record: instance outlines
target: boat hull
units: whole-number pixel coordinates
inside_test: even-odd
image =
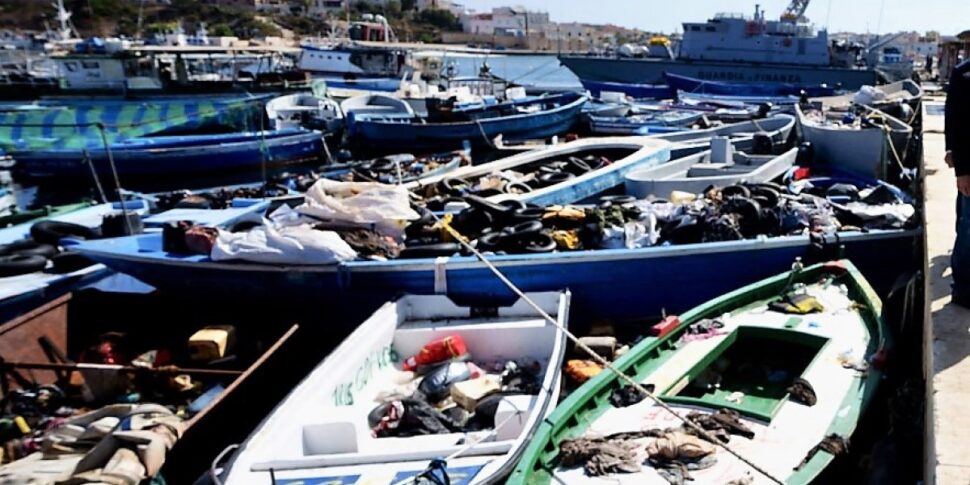
[[[348,134],[354,144],[365,149],[373,149],[378,146],[382,149],[403,149],[412,150],[458,148],[466,141],[476,145],[490,144],[492,139],[501,134],[506,139],[542,138],[560,134],[568,130],[575,122],[586,100],[585,96],[580,96],[566,104],[537,113],[523,114],[467,122],[418,124],[409,118],[398,121],[357,119],[351,115],[348,124]]]
[[[789,269],[796,258],[804,258],[805,262],[843,256],[853,261],[879,290],[887,290],[899,275],[909,270],[919,231],[893,230],[827,236],[825,244],[803,236],[637,249],[585,251],[531,255],[491,256],[490,261],[523,291],[553,291],[569,287],[573,294],[573,311],[578,316],[623,319],[681,311],[738,287]],[[96,261],[162,289],[184,295],[203,295],[208,300],[220,298],[238,303],[245,294],[263,301],[306,306],[311,301],[315,309],[324,304],[350,321],[361,318],[395,294],[447,294],[458,302],[479,302],[512,301],[516,296],[483,264],[472,257],[356,262],[327,266],[279,266],[242,263],[216,263],[200,256],[180,257],[161,252],[161,237],[149,235],[83,243],[77,248]],[[644,282],[651,282],[650,291],[643,291]]]
[[[659,59],[629,59],[575,56],[562,56],[559,61],[582,79],[610,82],[642,84],[665,84],[664,72],[705,80],[748,83],[835,84],[841,83],[843,89],[859,89],[862,85],[876,85],[877,73],[873,70],[775,64],[759,64],[734,62],[682,61]]]
[[[114,147],[111,154],[119,177],[166,177],[213,173],[222,174],[249,170],[263,166],[276,167],[318,159],[323,147],[323,142],[319,132],[304,132],[285,136],[267,135],[262,137],[257,134],[233,139],[224,143],[208,143],[198,140],[182,144],[156,144],[148,143],[131,145],[119,144]],[[91,176],[91,168],[85,161],[85,152],[71,149],[67,150],[40,150],[17,153],[18,170],[28,177],[41,179],[58,178],[82,178]],[[112,172],[106,152],[88,152],[98,174],[105,177]]]

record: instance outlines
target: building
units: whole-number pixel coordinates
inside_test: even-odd
[[[308,15],[316,17],[327,17],[329,14],[343,12],[348,9],[350,0],[310,0],[307,12]]]
[[[447,10],[458,16],[463,12],[463,5],[457,4],[450,0],[417,0],[415,6],[416,9],[420,11],[432,9]]]
[[[550,23],[548,12],[527,11],[524,7],[496,7],[489,13],[466,12],[459,16],[465,33],[484,35],[511,36],[524,36],[528,33],[544,32]]]

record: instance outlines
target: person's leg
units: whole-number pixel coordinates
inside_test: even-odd
[[[958,304],[970,308],[970,196],[957,195],[957,217],[956,238],[951,257],[951,264],[953,284],[953,301]]]

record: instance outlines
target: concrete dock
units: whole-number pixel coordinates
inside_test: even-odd
[[[924,119],[925,179],[925,196],[928,273],[927,305],[929,316],[926,332],[928,384],[927,417],[927,485],[935,483],[941,485],[970,485],[970,374],[970,310],[951,304],[949,259],[955,235],[955,207],[956,189],[953,171],[944,164],[945,148],[943,130],[942,99],[927,100]]]

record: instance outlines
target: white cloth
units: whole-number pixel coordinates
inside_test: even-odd
[[[320,179],[307,191],[304,203],[296,208],[299,213],[326,221],[373,226],[377,232],[401,240],[408,221],[420,219],[420,215],[410,207],[408,191],[402,186],[373,183],[343,182],[324,179]]]
[[[275,228],[270,222],[246,232],[236,233],[221,230],[209,257],[214,261],[241,260],[261,263],[323,265],[352,260],[357,257],[357,253],[336,232],[316,230],[309,223]]]

